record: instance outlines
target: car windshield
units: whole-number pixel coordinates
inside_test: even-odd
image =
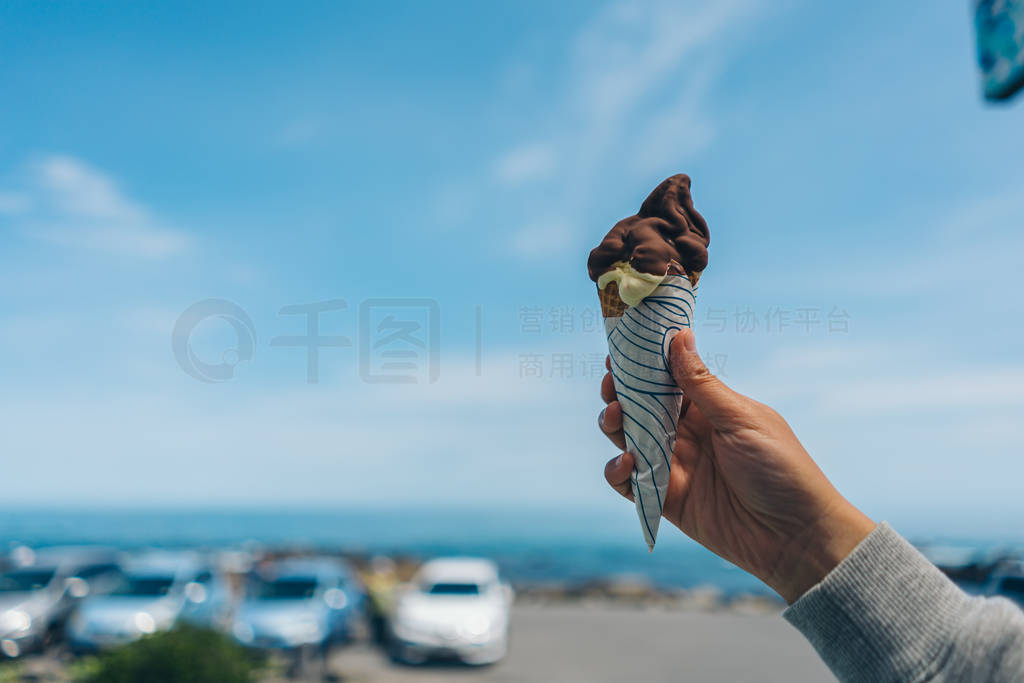
[[[255,586],[253,593],[254,597],[261,600],[300,600],[312,598],[316,592],[318,582],[312,578],[282,578],[274,580],[258,582]]]
[[[103,564],[86,565],[82,567],[76,572],[76,576],[83,579],[89,579],[108,574],[113,575],[120,571],[118,566],[113,563],[101,563]]]
[[[461,583],[441,582],[427,586],[425,592],[434,595],[477,595],[481,592],[479,585],[475,583]]]
[[[0,592],[28,592],[43,589],[50,583],[55,573],[55,569],[34,569],[15,571],[0,575]]]
[[[167,595],[174,583],[174,578],[165,576],[129,576],[124,579],[119,587],[114,591],[112,595],[123,596],[158,597]]]

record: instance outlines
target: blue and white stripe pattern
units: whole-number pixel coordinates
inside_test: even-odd
[[[627,449],[634,455],[635,465],[632,480],[632,489],[645,540],[653,551],[668,485],[672,454],[683,396],[673,379],[669,369],[668,352],[671,339],[679,330],[692,326],[696,289],[686,277],[669,276],[637,306],[627,308],[622,317],[605,318],[614,384],[624,415],[624,429]]]

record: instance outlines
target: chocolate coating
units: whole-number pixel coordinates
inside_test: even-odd
[[[710,238],[708,227],[702,216],[695,210],[690,192],[691,180],[686,174],[677,174],[663,181],[645,200],[637,214],[619,221],[608,233],[597,248],[591,251],[588,261],[589,277],[596,282],[601,275],[613,269],[615,263],[626,261],[636,270],[653,275],[664,275],[681,267],[687,275],[693,277],[703,271],[708,262],[707,248]]]

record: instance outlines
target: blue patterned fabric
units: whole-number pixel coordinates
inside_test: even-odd
[[[692,326],[696,289],[686,277],[670,276],[637,306],[627,308],[622,317],[605,318],[614,384],[624,416],[624,428],[627,450],[634,455],[635,465],[632,480],[632,489],[645,540],[650,550],[654,547],[669,479],[672,455],[683,396],[672,377],[668,361],[669,344],[677,331]]]

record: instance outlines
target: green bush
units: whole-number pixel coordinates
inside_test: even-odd
[[[149,636],[125,646],[101,655],[79,679],[85,683],[246,683],[253,680],[259,664],[248,652],[224,635],[217,632],[181,625],[170,631]]]
[[[15,662],[4,662],[0,659],[0,683],[17,683],[23,680],[21,673],[21,667],[19,663]]]

